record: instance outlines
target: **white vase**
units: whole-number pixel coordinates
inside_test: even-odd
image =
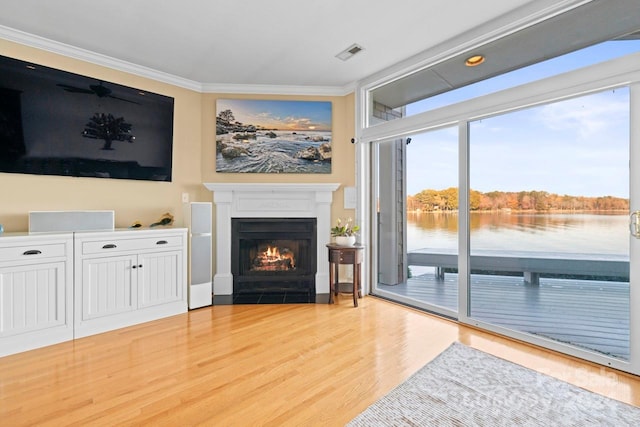
[[[356,240],[356,236],[335,236],[335,242],[337,245],[344,246],[352,246],[355,244]]]

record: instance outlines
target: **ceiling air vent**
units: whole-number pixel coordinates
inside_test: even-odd
[[[336,55],[336,57],[344,61],[345,61],[350,58],[365,49],[363,47],[357,44],[354,44],[349,47],[343,51]]]

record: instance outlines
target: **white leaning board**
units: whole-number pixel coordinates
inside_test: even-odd
[[[33,211],[29,212],[29,233],[48,232],[96,231],[114,230],[115,218],[115,213],[111,210],[105,211],[94,210],[90,211]]]

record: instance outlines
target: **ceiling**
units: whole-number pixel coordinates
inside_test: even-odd
[[[490,5],[476,0],[324,0],[320,1],[300,0],[189,0],[181,2],[164,0],[118,0],[103,2],[80,0],[0,0],[0,37],[86,58],[143,74],[155,74],[161,79],[179,79],[183,86],[202,87],[208,85],[268,85],[343,89],[353,87],[355,82],[422,52],[482,28],[494,30],[489,24],[508,14],[511,21],[545,10],[553,2],[549,0],[491,0]],[[334,57],[354,43],[361,45],[364,50],[346,61]]]
[[[479,67],[462,66],[470,53],[461,51],[442,61],[435,63],[397,80],[373,90],[373,100],[392,108],[400,107],[416,101],[533,64],[606,41],[617,39],[640,39],[640,8],[637,0],[609,0],[605,1],[593,1],[528,26],[505,37],[501,37],[479,46],[474,46],[473,53],[482,55],[488,59]]]

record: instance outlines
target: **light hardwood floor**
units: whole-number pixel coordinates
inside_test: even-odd
[[[111,426],[115,425],[316,426],[342,426],[437,355],[453,342],[457,341],[619,400],[640,406],[640,378],[516,342],[369,296],[361,300],[360,307],[353,308],[349,295],[340,295],[336,304],[214,306],[200,309],[181,315],[19,354],[0,358],[0,426],[45,425]]]

